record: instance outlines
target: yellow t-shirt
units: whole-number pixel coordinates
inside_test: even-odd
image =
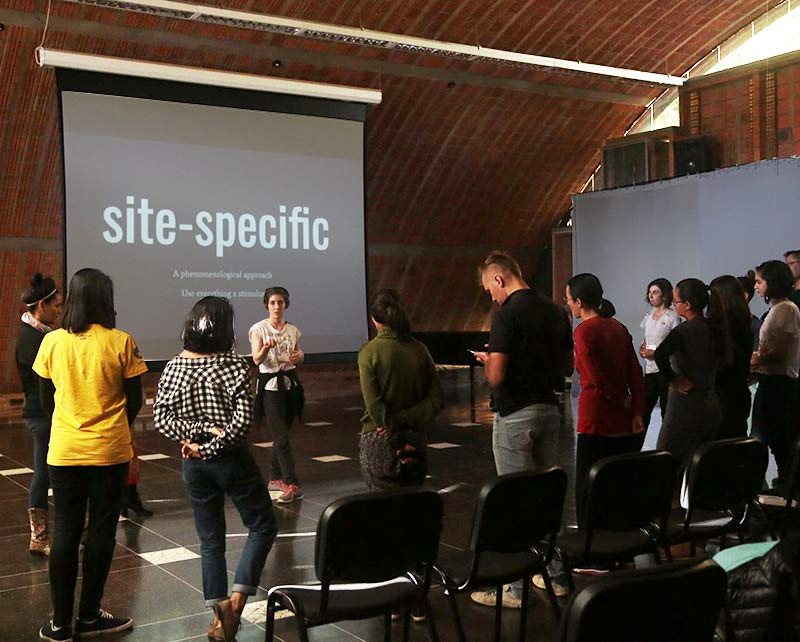
[[[49,333],[44,337],[32,369],[41,377],[51,379],[55,388],[55,402],[47,463],[56,466],[100,466],[120,464],[130,461],[133,455],[130,432],[126,414],[126,400],[122,380],[146,373],[147,368],[132,337],[124,332],[94,324],[85,333],[73,334],[61,329]]]

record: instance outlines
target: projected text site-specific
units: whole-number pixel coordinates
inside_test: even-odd
[[[147,245],[173,245],[179,233],[191,233],[197,245],[204,247],[213,247],[217,258],[223,257],[226,249],[236,246],[247,249],[252,248],[326,251],[330,244],[330,228],[328,220],[322,217],[311,217],[308,207],[301,205],[292,206],[278,205],[278,215],[222,212],[197,211],[192,222],[179,222],[175,211],[165,208],[156,210],[150,206],[149,198],[126,197],[126,207],[108,206],[102,211],[106,228],[101,236],[109,244],[125,243],[130,244],[141,243]]]

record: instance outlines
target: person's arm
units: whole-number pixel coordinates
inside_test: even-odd
[[[372,358],[367,355],[366,351],[362,349],[358,357],[359,376],[362,395],[365,405],[366,411],[369,417],[376,426],[380,428],[387,428],[388,412],[379,383]]]
[[[304,352],[300,348],[298,339],[289,355],[289,362],[296,366],[299,365],[303,362],[304,358]]]
[[[497,352],[476,352],[475,356],[485,367],[485,374],[490,386],[497,387],[505,380],[510,359],[508,354]]]
[[[198,450],[199,457],[204,459],[216,457],[224,450],[233,447],[245,439],[249,431],[253,415],[253,396],[250,385],[249,372],[242,370],[238,381],[231,392],[231,396],[233,403],[233,410],[230,423],[214,427],[210,432],[215,435],[209,442],[199,445]]]
[[[419,432],[423,431],[432,424],[435,418],[444,407],[444,393],[434,363],[427,353],[428,359],[427,363],[429,387],[428,392],[424,399],[406,409],[392,414],[389,420],[389,442],[392,447],[399,448],[405,442],[402,433],[408,431]]]
[[[580,371],[581,387],[586,388],[592,386],[605,398],[610,397],[605,390],[604,384],[606,377],[598,365],[593,344],[595,339],[591,338],[591,334],[581,325],[576,329],[575,336],[575,359],[580,365]]]
[[[39,389],[40,401],[43,408],[48,414],[53,414],[55,407],[54,397],[55,391],[55,387],[51,379],[43,377],[39,377]]]
[[[126,400],[126,413],[129,427],[131,427],[141,408],[143,400],[141,376],[136,376],[127,379],[123,379],[123,387]]]
[[[503,383],[507,374],[510,357],[510,348],[509,344],[512,333],[507,317],[502,309],[495,313],[492,321],[487,352],[475,352],[475,358],[485,366],[485,373],[490,386],[496,387]]]
[[[249,339],[251,344],[251,352],[254,363],[258,366],[266,360],[269,350],[275,346],[275,341],[271,339],[265,342],[259,334],[255,332],[251,332],[249,335]]]
[[[767,325],[764,339],[759,346],[756,364],[760,365],[785,361],[788,356],[790,350],[794,347],[796,339],[794,333],[786,331],[786,327],[793,325],[790,315],[793,311],[789,306],[780,306],[772,309],[769,316],[765,322]]]
[[[559,353],[557,357],[558,360],[556,365],[558,373],[564,377],[568,377],[572,375],[575,367],[574,362],[574,343],[572,333],[572,326],[566,312],[562,311],[560,323],[562,336]]]
[[[682,334],[675,328],[668,334],[655,351],[654,357],[660,373],[669,382],[677,376],[671,366],[670,357],[677,352],[684,348],[684,343]]]
[[[642,418],[644,407],[644,398],[645,394],[643,373],[633,347],[631,337],[629,345],[629,388],[631,395],[632,432],[639,433],[643,431],[644,427]]]

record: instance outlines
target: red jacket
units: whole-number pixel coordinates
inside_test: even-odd
[[[574,332],[575,350],[575,365],[580,377],[581,389],[578,406],[578,433],[606,436],[632,433],[632,419],[634,415],[642,415],[644,399],[644,380],[641,367],[634,351],[631,335],[623,324],[612,318],[595,317],[581,322]]]

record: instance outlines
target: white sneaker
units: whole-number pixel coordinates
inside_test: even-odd
[[[556,597],[564,597],[570,595],[570,588],[566,585],[555,582],[551,577],[551,582],[553,587],[553,591]],[[542,574],[535,574],[533,577],[532,582],[535,587],[539,589],[546,590],[546,586],[544,578]]]
[[[479,604],[492,607],[496,607],[496,589],[492,589],[485,591],[474,591],[470,596],[473,601]],[[521,609],[521,599],[512,593],[510,585],[503,586],[502,603],[502,608],[508,608]]]

